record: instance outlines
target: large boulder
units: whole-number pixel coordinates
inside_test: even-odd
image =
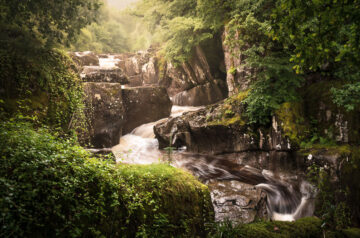
[[[171,137],[173,147],[179,148],[185,146],[188,151],[199,153],[221,154],[228,153],[237,153],[249,151],[292,151],[291,143],[288,138],[282,135],[282,131],[274,116],[272,128],[255,131],[253,131],[251,127],[247,125],[239,115],[234,115],[230,118],[220,121],[215,121],[219,116],[217,111],[221,104],[216,104],[194,112],[189,112],[179,117],[171,118],[154,126],[154,130],[157,140],[158,138],[160,148],[164,148],[168,146]]]
[[[165,88],[161,87],[151,86],[144,86],[142,87],[127,88],[123,89],[123,100],[125,108],[126,116],[126,122],[123,129],[123,133],[125,134],[130,132],[137,127],[143,124],[159,120],[160,119],[170,116],[172,104],[168,95]]]
[[[104,68],[97,66],[85,66],[80,76],[84,82],[98,82],[117,83],[126,84],[129,82],[127,78],[121,69],[117,68]]]
[[[179,93],[174,96],[172,100],[175,105],[186,106],[199,106],[212,104],[217,102],[227,97],[227,87],[223,81],[214,81],[206,84],[197,86],[185,91]]]
[[[125,116],[125,109],[123,104],[121,84],[115,83],[102,83],[88,82],[83,84],[86,100],[85,99],[87,109],[86,114],[89,122],[89,126],[85,142],[89,142],[94,148],[108,148],[118,144],[120,139]]]
[[[211,192],[211,196],[216,216],[215,217],[215,221],[219,222],[227,220],[231,220],[236,224],[241,223],[241,224],[254,222],[257,219],[267,219],[266,201],[266,197],[264,193],[257,189],[252,185],[233,180],[231,181],[220,181],[212,180],[207,184]]]

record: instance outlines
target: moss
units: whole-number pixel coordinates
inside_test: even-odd
[[[157,51],[156,54],[156,66],[159,74],[159,78],[162,79],[165,77],[167,68],[167,62],[165,58],[161,53],[161,51]]]
[[[299,145],[302,140],[306,137],[306,134],[310,131],[307,125],[304,117],[303,106],[301,102],[287,102],[282,104],[279,109],[275,112],[276,118],[280,121],[280,125],[283,131],[285,136],[286,136],[293,142]]]
[[[145,200],[142,205],[144,209],[142,214],[146,216],[136,216],[137,224],[145,224],[148,234],[156,234],[157,237],[166,237],[166,234],[187,234],[188,236],[205,235],[205,224],[213,221],[214,215],[210,195],[208,188],[187,172],[180,170],[164,164],[145,165],[120,165],[118,168],[122,178],[124,178],[128,186],[134,186],[136,193],[140,196],[144,196]],[[146,196],[152,197],[146,200]]]
[[[345,229],[341,232],[345,234],[345,237],[350,238],[360,238],[360,228],[347,228],[349,229]]]
[[[351,150],[352,150],[350,145],[335,145],[317,144],[312,144],[310,148],[304,148],[299,150],[299,153],[303,155],[310,155],[308,154],[317,155],[321,154],[326,155],[335,155],[337,154],[341,156],[348,156],[351,154]]]
[[[7,50],[0,50],[0,59],[5,55],[7,59],[6,65],[0,65],[0,84],[3,85],[4,93],[0,92],[0,97],[5,103],[5,109],[10,117],[19,114],[34,117],[35,114],[40,122],[56,128],[63,128],[65,133],[70,129],[77,129],[83,125],[84,121],[84,117],[82,109],[84,107],[83,100],[83,93],[80,78],[74,70],[73,61],[67,56],[65,52],[55,49],[38,49],[36,54],[32,55],[24,55],[18,52],[9,52]],[[73,127],[69,128],[70,123]]]
[[[225,126],[236,125],[244,126],[246,123],[241,117],[241,116],[237,114],[232,117],[228,118],[226,117],[222,117],[221,119],[208,122],[208,124],[206,125],[212,126],[221,125]]]
[[[215,116],[207,118],[208,124],[209,126],[218,125],[228,126],[233,125],[238,125],[242,126],[246,125],[246,118],[242,116],[242,107],[243,109],[242,101],[247,97],[248,93],[248,91],[243,91],[226,99],[223,104],[222,104],[216,109],[217,111]]]
[[[300,219],[295,222],[260,222],[248,224],[239,225],[235,227],[228,226],[226,230],[220,228],[221,232],[223,234],[215,233],[214,237],[235,237],[258,238],[279,238],[299,238],[303,237],[310,238],[315,237],[313,238],[321,237],[322,232],[321,225],[322,221],[320,219],[313,217],[308,217]]]

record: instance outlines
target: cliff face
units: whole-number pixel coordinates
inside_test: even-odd
[[[174,104],[179,105],[188,106],[209,105],[227,97],[227,89],[224,78],[215,70],[210,67],[208,59],[202,48],[199,46],[194,49],[192,58],[188,61],[176,66],[170,62],[166,62],[158,53],[155,49],[151,49],[133,54],[128,54],[116,55],[115,57],[119,59],[117,66],[122,69],[128,77],[130,87],[137,86],[144,86],[153,85],[165,87],[169,96],[173,99]]]
[[[228,36],[228,30],[225,26],[225,29],[222,35],[223,48],[225,64],[227,74],[226,76],[226,80],[228,88],[229,96],[235,95],[241,91],[246,90],[249,88],[251,81],[247,77],[254,74],[254,70],[250,68],[245,66],[245,57],[242,53],[239,47],[230,48],[225,42],[225,40]]]

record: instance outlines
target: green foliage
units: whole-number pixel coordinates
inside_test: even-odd
[[[76,41],[71,44],[70,51],[93,51],[99,53],[117,53],[130,52],[145,49],[150,46],[151,36],[142,23],[140,18],[131,14],[126,11],[121,11],[112,9],[105,3],[100,10],[98,20],[87,27],[81,29],[80,34],[76,37]]]
[[[343,106],[347,111],[351,111],[355,109],[355,107],[359,106],[360,104],[360,82],[356,82],[358,83],[344,85],[341,89],[333,88],[332,87],[331,91],[333,94],[333,102],[339,106]]]
[[[321,237],[322,232],[321,227],[321,220],[317,218],[313,217],[308,217],[300,219],[295,222],[259,222],[248,224],[242,224],[234,226],[229,222],[220,223],[216,226],[216,230],[211,237],[218,238],[230,238],[241,237],[252,238],[265,237],[269,238],[273,237],[290,238],[299,238],[303,237],[310,238],[314,238]]]
[[[80,29],[95,20],[97,11],[100,5],[99,0],[85,0],[81,1],[77,0],[52,1],[40,0],[22,1],[0,0],[0,6],[1,12],[0,16],[1,28],[10,26],[14,28],[22,28],[23,31],[35,38],[39,39],[43,44],[48,46],[57,43],[68,43],[68,40],[73,39]],[[2,30],[2,38],[10,37],[11,38],[16,38],[17,36],[5,31],[4,33]]]
[[[58,127],[66,131],[83,127],[84,117],[83,111],[84,107],[83,100],[83,93],[80,80],[74,69],[73,63],[69,57],[63,52],[58,50],[38,49],[31,49],[32,55],[22,54],[20,49],[12,49],[12,43],[0,46],[0,86],[5,92],[0,93],[0,98],[4,99],[4,110],[11,115],[18,113],[35,117],[42,123],[50,125],[54,128]],[[11,49],[6,49],[7,45]]]
[[[176,64],[182,63],[192,56],[193,49],[201,43],[213,37],[213,31],[210,30],[208,26],[199,15],[197,11],[197,0],[177,0],[173,1],[155,0],[144,0],[139,3],[134,13],[134,14],[142,16],[147,24],[149,29],[154,35],[154,42],[164,45],[161,48],[166,59]]]
[[[274,22],[272,32],[273,37],[283,43],[285,47],[294,47],[291,59],[303,70],[308,70],[315,71],[329,64],[331,65],[340,63],[342,65],[350,68],[354,67],[358,68],[360,58],[359,37],[359,32],[360,20],[358,17],[360,13],[360,2],[356,0],[354,1],[328,1],[324,0],[312,1],[299,1],[281,0],[277,2],[277,7],[272,15]]]
[[[359,90],[360,54],[359,40],[360,38],[360,21],[359,17],[360,11],[360,1],[332,1],[320,0],[316,1],[286,0],[278,0],[272,15],[272,22],[271,35],[282,44],[285,49],[291,49],[291,56],[290,60],[295,63],[294,70],[295,68],[297,73],[320,72],[324,75],[330,76],[343,80],[351,82],[342,89],[333,89],[334,101],[337,105],[345,107],[348,111],[353,110],[360,102],[358,95]]]
[[[274,115],[275,111],[280,108],[281,104],[285,102],[293,102],[298,100],[297,90],[301,85],[302,81],[295,77],[289,74],[289,77],[284,77],[268,79],[260,79],[251,85],[251,90],[248,96],[244,101],[247,105],[246,115],[249,119],[249,123],[254,123],[258,124],[263,125],[270,123],[271,119],[271,115]]]
[[[123,165],[118,167],[109,162],[91,158],[88,152],[76,145],[75,141],[69,139],[61,141],[49,133],[47,129],[43,128],[35,130],[27,123],[15,120],[0,123],[0,155],[0,195],[1,237],[136,237],[167,237],[171,234],[187,237],[200,236],[205,236],[205,223],[212,222],[213,217],[211,200],[208,189],[189,174],[166,165],[138,166]]]

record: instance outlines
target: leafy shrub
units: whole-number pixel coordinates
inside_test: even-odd
[[[18,113],[29,115],[38,119],[41,123],[61,128],[65,131],[79,127],[83,127],[84,118],[83,111],[84,106],[83,101],[83,93],[80,79],[74,69],[73,63],[69,57],[62,51],[54,49],[30,48],[21,52],[22,48],[11,48],[17,46],[10,43],[0,46],[0,87],[4,90],[0,92],[0,96],[4,101],[3,106],[6,112],[11,116]]]
[[[73,140],[60,140],[51,135],[47,129],[34,130],[29,123],[13,121],[0,123],[0,152],[1,156],[0,165],[0,193],[1,229],[0,236],[43,237],[133,237],[137,236],[150,237],[167,237],[171,234],[188,237],[199,235],[205,235],[205,224],[212,221],[213,215],[211,201],[207,187],[201,184],[189,174],[178,170],[167,165],[137,166],[124,165],[119,167],[108,162],[92,158],[84,149],[75,145]]]

